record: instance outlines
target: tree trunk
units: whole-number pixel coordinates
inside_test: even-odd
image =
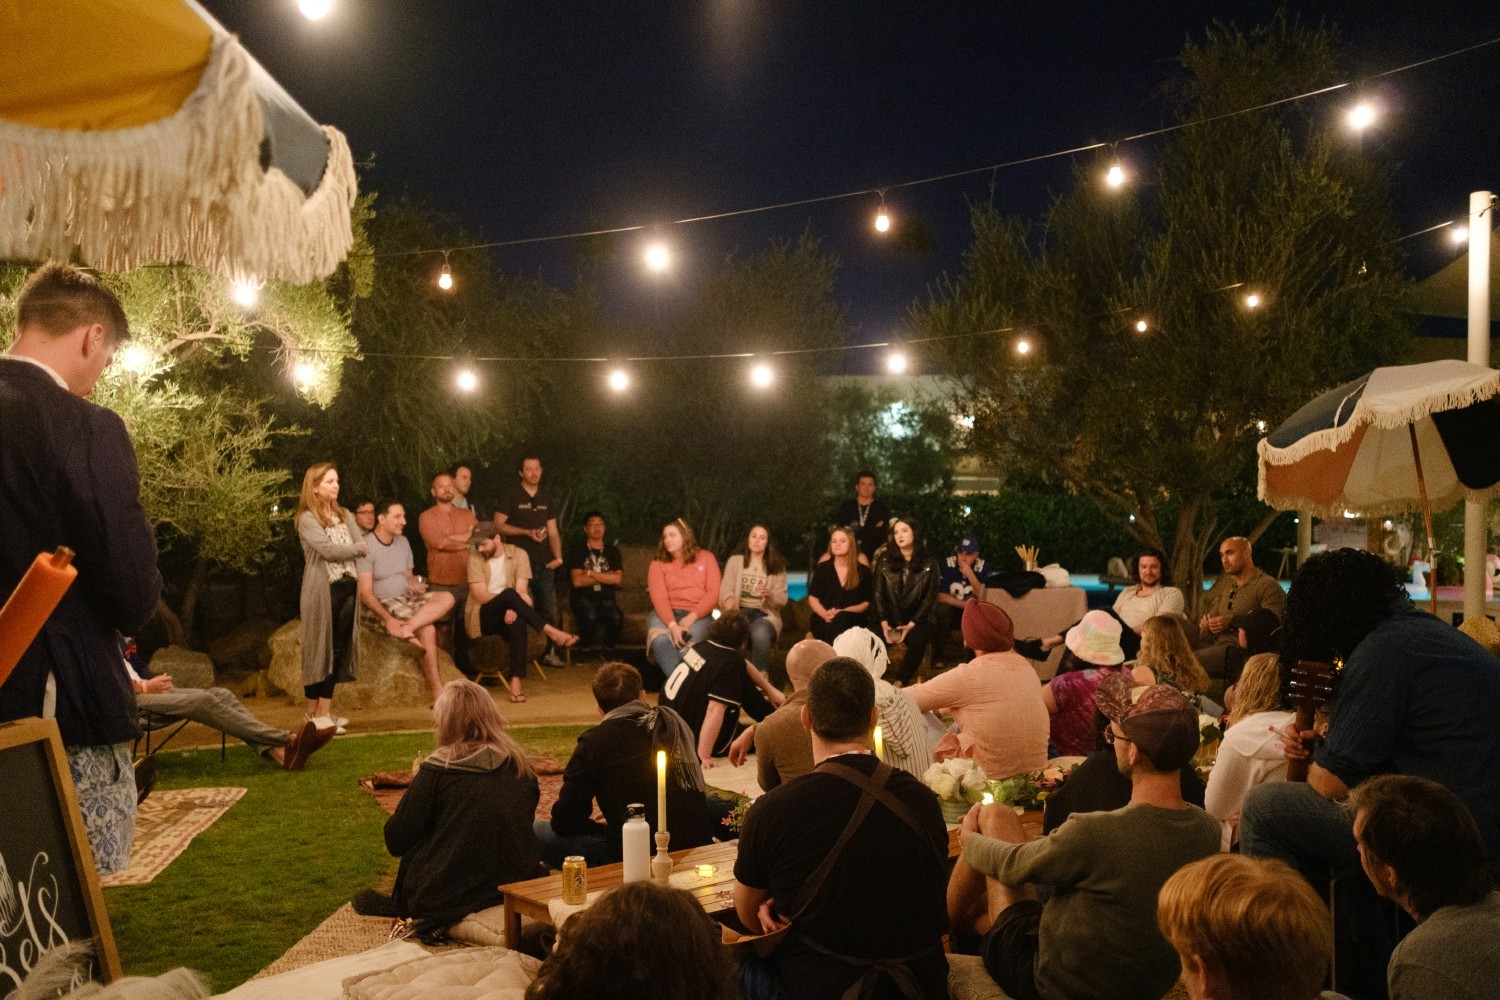
[[[184,589],[180,626],[183,636],[182,644],[190,646],[195,629],[197,604],[208,579],[211,561],[200,555],[193,561],[188,581]]]
[[[178,616],[163,599],[159,599],[156,606],[155,613],[162,625],[169,645],[186,646],[186,638],[182,622]]]

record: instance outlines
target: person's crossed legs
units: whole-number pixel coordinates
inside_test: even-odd
[[[407,617],[403,617],[402,611],[412,608],[413,600],[404,598],[399,602],[386,602],[386,608],[402,622],[399,628],[390,630],[397,638],[404,638],[423,648],[423,669],[434,699],[441,693],[442,685],[439,677],[435,623],[443,619],[453,609],[455,601],[453,595],[444,591],[432,589],[428,591]]]
[[[1006,885],[982,875],[960,855],[951,874],[947,896],[948,912],[954,931],[983,938],[981,953],[986,970],[1007,995],[1017,1000],[1038,1000],[1035,982],[1035,966],[1042,906],[1030,884]],[[1030,840],[1013,808],[1002,803],[976,807],[965,820],[964,831],[976,830],[982,835],[1010,843],[1021,844]]]

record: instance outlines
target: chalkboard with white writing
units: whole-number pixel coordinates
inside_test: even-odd
[[[94,958],[79,977],[107,981],[120,976],[118,960],[60,735],[53,720],[28,719],[0,726],[0,998],[13,992],[45,953],[70,943],[93,942]]]

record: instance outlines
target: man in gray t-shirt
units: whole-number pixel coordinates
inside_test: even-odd
[[[1180,972],[1177,954],[1157,929],[1156,908],[1160,888],[1180,867],[1219,851],[1218,821],[1181,798],[1180,772],[1198,748],[1198,715],[1181,694],[1164,684],[1138,688],[1127,675],[1115,675],[1101,683],[1095,702],[1110,722],[1105,738],[1113,744],[1117,766],[1132,782],[1131,804],[1111,812],[1075,814],[1050,835],[1030,841],[1009,805],[975,807],[963,821],[962,855],[952,874],[948,894],[952,923],[983,936],[982,955],[986,970],[1009,996],[1045,1000],[1155,1000],[1172,987]],[[1036,899],[1034,885],[1048,885],[1054,891],[1045,906]]]
[[[413,642],[423,648],[423,668],[435,701],[442,687],[438,671],[435,622],[446,616],[454,604],[453,595],[442,591],[429,590],[425,581],[414,574],[412,550],[403,534],[406,521],[403,505],[386,499],[377,504],[375,529],[366,536],[369,554],[357,561],[359,595],[364,607],[379,617],[390,635]]]

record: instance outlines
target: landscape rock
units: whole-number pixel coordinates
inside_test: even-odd
[[[215,686],[215,672],[213,660],[206,654],[179,646],[167,646],[156,651],[149,663],[151,673],[171,675],[175,688],[210,688]]]
[[[362,627],[357,632],[359,647],[358,678],[356,682],[337,686],[334,698],[335,710],[343,713],[370,708],[401,707],[424,707],[432,704],[432,696],[422,671],[420,646]],[[276,630],[269,640],[271,659],[268,675],[269,683],[296,702],[303,702],[300,619],[295,619]],[[445,651],[438,650],[440,682],[445,683],[462,677]]]
[[[207,644],[207,653],[212,659],[219,677],[243,678],[269,667],[271,656],[268,640],[278,629],[277,623],[269,619],[251,619],[241,623],[225,635]]]

